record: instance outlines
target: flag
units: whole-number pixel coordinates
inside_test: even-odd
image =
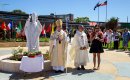
[[[42,32],[41,33],[42,35],[46,34],[45,27],[45,23],[42,28]]]
[[[7,24],[6,29],[8,32],[10,30]]]
[[[12,27],[11,21],[7,26],[10,31]]]
[[[13,22],[11,22],[7,25],[9,29],[12,29],[13,27]]]
[[[22,29],[22,25],[20,21],[18,25],[18,30],[21,31]]]
[[[106,6],[107,5],[107,1],[105,1],[105,2],[100,4],[100,6]]]
[[[98,7],[100,6],[99,2],[95,5],[94,10]]]
[[[52,27],[51,35],[52,33],[53,35],[54,31],[55,26],[53,22]]]
[[[7,30],[6,27],[7,29],[6,24],[4,21],[1,26],[2,31],[3,30]]]
[[[46,33],[51,33],[51,25],[50,23],[46,29]]]

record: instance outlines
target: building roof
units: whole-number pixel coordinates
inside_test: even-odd
[[[4,11],[0,11],[0,14],[3,15],[10,15],[19,16],[23,16],[28,17],[30,15],[28,14],[23,14],[15,13]],[[50,15],[46,16],[42,15],[37,16],[40,18],[55,19],[59,19],[60,18],[56,17]]]

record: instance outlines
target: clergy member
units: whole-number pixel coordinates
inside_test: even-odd
[[[78,30],[77,30],[73,40],[72,43],[72,45],[70,51],[71,58],[74,59],[74,64],[77,69],[78,70],[83,69],[81,70],[85,70],[85,67],[83,66],[87,66],[86,65],[89,60],[88,55],[88,50],[87,50],[89,46],[87,36],[85,32],[82,30],[84,30],[84,26],[80,25],[78,28]]]
[[[50,50],[53,50],[49,52],[51,52],[51,66],[53,67],[53,71],[54,69],[56,73],[60,72],[64,72],[64,69],[66,61],[67,47],[67,42],[68,44],[67,39],[67,35],[66,34],[62,29],[62,20],[60,19],[56,21],[56,30],[51,38],[51,41],[53,39],[52,43],[53,41],[53,47],[51,47],[52,49]]]
[[[38,21],[38,16],[34,13],[30,16],[29,16],[28,20],[26,22],[24,29],[27,41],[28,51],[39,51],[39,37],[41,33],[42,30],[42,26],[39,20]]]

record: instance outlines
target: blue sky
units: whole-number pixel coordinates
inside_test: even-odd
[[[90,18],[90,20],[95,21],[99,20],[97,18],[98,12],[96,8],[95,12],[93,9],[95,5],[96,5],[99,0],[0,0],[0,4],[5,3],[10,4],[6,6],[0,6],[0,10],[9,11],[11,11],[15,9],[20,9],[28,13],[30,13],[34,12],[40,15],[47,15],[51,13],[62,14],[66,14],[70,13],[74,14],[74,17],[86,17],[86,16]],[[119,17],[119,20],[122,22],[126,22],[127,20],[127,15],[130,19],[130,0],[108,0],[108,19],[112,17]],[[105,12],[106,8],[104,7],[100,7],[100,21],[105,21],[105,14],[106,14]],[[100,0],[100,2],[104,2],[106,0]]]

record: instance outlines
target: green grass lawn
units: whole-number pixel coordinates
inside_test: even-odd
[[[108,47],[107,46],[103,46],[105,50],[106,49],[113,49],[114,47],[114,41],[113,43],[112,41],[111,46],[110,48],[110,43]],[[119,49],[123,49],[123,41],[120,41],[119,45]],[[128,44],[128,48],[130,51],[130,40]]]
[[[0,40],[0,42],[26,42],[26,40],[23,40],[20,38],[15,39],[17,38],[13,39],[10,39]],[[49,42],[49,38],[40,37],[39,40],[41,42]]]
[[[47,38],[41,37],[40,40],[40,42],[49,42],[49,38]]]

